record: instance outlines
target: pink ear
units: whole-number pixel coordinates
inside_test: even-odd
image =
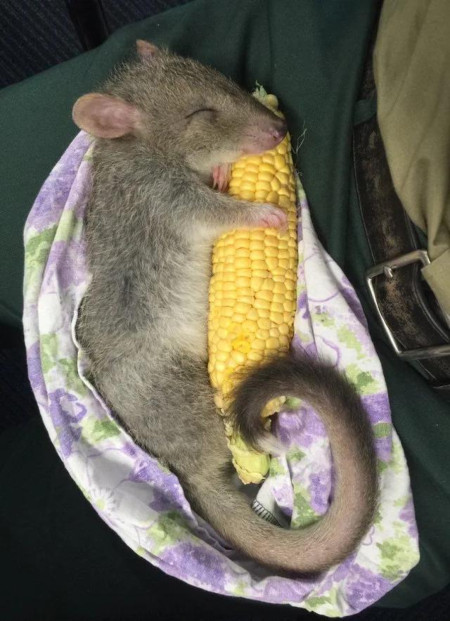
[[[76,125],[96,137],[107,138],[117,138],[133,132],[137,128],[140,118],[140,114],[136,107],[112,96],[95,93],[91,93],[83,96],[77,100],[73,108],[72,116]]]
[[[136,45],[137,53],[141,58],[146,59],[153,57],[159,50],[159,48],[153,44],[147,41],[143,40],[137,40]]]

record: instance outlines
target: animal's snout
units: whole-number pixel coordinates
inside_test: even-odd
[[[248,154],[257,154],[276,147],[284,138],[287,132],[287,125],[284,119],[275,117],[268,122],[264,119],[265,122],[258,125],[250,129],[243,145],[243,153]]]
[[[272,129],[271,134],[275,142],[274,147],[278,144],[283,140],[286,135],[287,131],[287,124],[285,120],[283,119],[279,119],[279,121],[278,126],[276,126]]]

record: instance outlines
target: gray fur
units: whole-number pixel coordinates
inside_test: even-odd
[[[104,87],[103,92],[135,105],[142,119],[135,131],[121,138],[97,140],[93,157],[93,188],[86,214],[87,253],[92,280],[84,299],[77,328],[78,337],[89,358],[93,379],[102,396],[136,441],[178,475],[193,507],[238,549],[270,566],[299,571],[313,571],[327,567],[343,556],[342,546],[331,537],[309,536],[296,531],[288,532],[265,523],[253,514],[246,499],[232,487],[230,459],[221,418],[217,415],[207,372],[207,316],[212,242],[220,233],[239,227],[285,224],[277,208],[238,201],[209,188],[212,167],[234,161],[249,143],[256,149],[268,127],[280,128],[280,120],[222,75],[193,61],[160,51],[152,57],[124,65]],[[362,536],[361,527],[344,552],[348,554]],[[190,116],[196,108],[215,109]],[[352,472],[359,462],[357,455],[350,465]],[[366,467],[359,479],[368,480]],[[315,560],[315,548],[323,548]]]

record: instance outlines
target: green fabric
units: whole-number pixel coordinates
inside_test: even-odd
[[[20,325],[23,260],[22,249],[22,229],[27,214],[42,182],[77,131],[70,119],[72,104],[78,96],[92,89],[131,48],[136,38],[145,38],[214,65],[250,89],[256,80],[278,95],[289,124],[294,147],[298,147],[297,161],[318,234],[331,254],[344,270],[360,295],[385,371],[392,402],[394,421],[409,460],[421,540],[422,560],[405,581],[383,600],[383,605],[406,606],[442,588],[450,579],[450,539],[447,534],[450,511],[450,467],[448,456],[450,433],[450,407],[431,391],[421,377],[407,364],[394,356],[379,328],[364,285],[364,271],[370,264],[370,256],[361,220],[352,167],[351,138],[353,116],[369,113],[371,104],[356,102],[369,37],[375,21],[376,5],[372,0],[283,0],[226,0],[197,0],[180,8],[122,29],[99,48],[0,93],[0,116],[3,125],[0,170],[2,204],[0,230],[0,320],[11,325]],[[0,485],[20,485],[20,475],[12,473]],[[82,571],[82,559],[77,559],[72,571]],[[107,571],[99,555],[98,572]],[[39,549],[39,536],[28,544]],[[86,528],[79,537],[90,537]]]
[[[450,3],[446,0],[384,0],[374,55],[374,71],[379,98],[378,119],[395,188],[409,217],[428,235],[428,251],[432,263],[422,269],[422,273],[450,319],[450,116],[449,111],[450,89]]]

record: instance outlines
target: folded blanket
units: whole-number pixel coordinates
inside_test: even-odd
[[[75,329],[78,308],[89,283],[83,231],[83,215],[90,189],[92,140],[82,131],[73,141],[44,184],[29,215],[25,229],[25,297],[24,324],[30,381],[47,431],[67,470],[103,520],[138,554],[167,573],[205,590],[274,603],[289,603],[330,617],[352,615],[373,603],[405,577],[418,560],[418,541],[407,466],[399,439],[392,427],[388,399],[381,367],[372,344],[360,304],[348,280],[319,244],[312,226],[306,199],[299,182],[299,243],[298,302],[293,346],[329,360],[346,373],[361,395],[373,426],[379,469],[381,496],[375,523],[356,552],[339,565],[314,579],[280,577],[248,560],[233,550],[190,508],[177,478],[137,446],[113,417],[89,381],[89,368],[76,340]],[[256,512],[296,528],[317,520],[328,508],[333,481],[330,448],[321,420],[306,404],[300,404],[296,413],[280,413],[276,432],[290,448],[286,455],[272,460],[270,475],[259,490],[254,505]]]

